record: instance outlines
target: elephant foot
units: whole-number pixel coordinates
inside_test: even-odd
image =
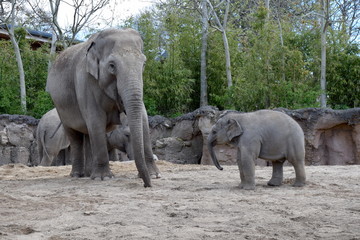
[[[86,171],[84,175],[86,176],[84,177],[91,177],[91,172]]]
[[[150,173],[150,177],[153,179],[158,179],[162,177],[160,173]],[[141,178],[140,173],[138,173],[138,178]]]
[[[114,178],[114,176],[112,172],[111,173],[110,169],[108,165],[104,167],[98,167],[92,172],[91,176],[90,176],[92,180],[105,180],[109,179]]]
[[[161,174],[159,170],[154,161],[150,161],[150,163],[148,160],[147,165],[148,171],[150,175],[150,176],[152,179],[156,179],[161,178]]]
[[[255,184],[245,184],[241,183],[240,185],[240,189],[249,190],[255,190]]]
[[[71,177],[76,178],[80,178],[84,177],[84,173],[76,171],[72,171],[70,174]]]
[[[151,173],[150,176],[152,179],[158,179],[162,177],[160,173],[156,172],[158,173]]]
[[[267,185],[270,186],[278,186],[282,185],[282,179],[280,178],[271,178],[270,181],[268,181]]]
[[[305,182],[299,182],[295,181],[295,183],[291,186],[296,187],[302,187],[306,185]]]

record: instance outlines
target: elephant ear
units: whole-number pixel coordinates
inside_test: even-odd
[[[239,137],[243,132],[243,130],[241,126],[238,121],[237,121],[233,119],[229,119],[228,121],[227,134],[229,141],[232,141],[235,137]]]
[[[86,71],[91,74],[94,78],[98,80],[99,78],[99,59],[97,55],[96,50],[95,42],[92,42],[90,46],[87,51],[86,58]]]

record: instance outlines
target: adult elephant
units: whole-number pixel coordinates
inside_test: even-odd
[[[36,132],[36,137],[39,154],[40,162],[40,166],[49,166],[53,164],[55,159],[58,155],[60,151],[69,147],[70,143],[66,135],[63,127],[60,120],[57,112],[55,108],[54,108],[42,116],[37,127]]]
[[[50,94],[55,105],[70,141],[72,166],[71,177],[84,177],[83,140],[84,134],[89,136],[94,164],[90,178],[95,179],[113,178],[113,174],[110,170],[106,139],[106,132],[112,130],[116,124],[120,123],[119,115],[122,111],[127,113],[131,135],[131,141],[134,152],[134,157],[136,165],[145,187],[151,187],[150,175],[161,176],[154,161],[150,142],[148,120],[147,113],[143,101],[143,86],[142,73],[146,58],[142,52],[143,44],[141,37],[137,31],[130,29],[121,30],[117,29],[108,29],[95,34],[87,41],[68,48],[60,54],[53,64],[47,79],[47,90]]]

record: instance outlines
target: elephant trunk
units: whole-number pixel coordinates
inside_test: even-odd
[[[118,87],[120,96],[121,96],[124,104],[127,115],[129,126],[131,134],[131,144],[133,151],[132,151],[136,166],[140,176],[144,182],[144,187],[151,187],[151,180],[146,163],[145,158],[144,144],[143,133],[143,120],[144,108],[142,90],[142,81],[141,77],[139,78],[133,78],[128,82],[132,83],[131,85],[121,89],[119,85]]]
[[[130,143],[126,144],[125,146],[125,150],[127,154],[129,159],[132,160],[134,159],[133,149],[131,144],[131,139],[130,142]]]
[[[212,140],[211,134],[208,139],[208,149],[211,157],[214,164],[219,170],[223,170],[223,169],[220,165],[217,158],[214,150],[214,146],[216,145],[216,141],[214,140]]]

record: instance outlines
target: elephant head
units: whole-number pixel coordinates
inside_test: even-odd
[[[127,117],[123,112],[120,116],[121,122],[122,124],[118,126],[112,131],[108,133],[107,134],[108,151],[112,150],[113,149],[117,149],[127,154],[127,155],[129,159],[133,159],[133,152],[131,144],[131,136],[130,129],[128,125]]]
[[[143,44],[141,37],[137,31],[131,29],[123,30],[112,29],[103,31],[89,39],[90,42],[87,50],[86,61],[86,71],[93,76],[93,80],[98,81],[98,85],[109,98],[115,101],[118,109],[121,112],[125,111],[127,115],[131,134],[131,141],[134,152],[134,158],[140,175],[144,181],[145,186],[151,186],[150,177],[145,160],[144,145],[149,143],[144,143],[144,139],[149,139],[144,135],[148,134],[147,115],[145,107],[143,103],[143,82],[142,75],[146,57],[142,52]]]
[[[218,120],[212,128],[212,129],[208,137],[208,148],[212,159],[214,164],[219,170],[223,170],[218,161],[215,153],[214,148],[216,144],[221,144],[232,143],[236,141],[241,135],[243,133],[243,129],[239,123],[239,122],[233,119],[230,119],[225,115]]]

